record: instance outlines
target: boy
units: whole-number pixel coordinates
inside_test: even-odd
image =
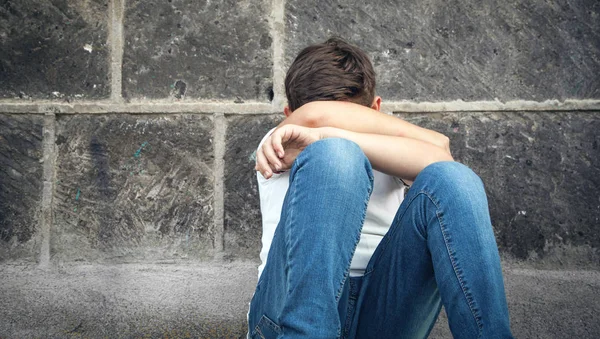
[[[455,338],[511,338],[507,308],[498,252],[490,222],[486,196],[480,179],[470,169],[454,161],[450,155],[448,138],[436,132],[420,128],[380,112],[381,98],[375,95],[375,75],[371,63],[363,51],[339,39],[330,39],[324,43],[311,46],[301,51],[288,71],[285,82],[288,105],[284,111],[287,118],[263,139],[257,152],[257,168],[263,223],[263,245],[258,283],[249,311],[249,335],[254,338],[424,338],[429,334],[443,304],[448,315],[450,328]],[[405,182],[413,183],[405,197]]]

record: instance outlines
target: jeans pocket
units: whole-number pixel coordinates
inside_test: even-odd
[[[258,323],[254,329],[251,337],[254,339],[275,339],[279,337],[282,333],[282,329],[265,315],[263,315]]]

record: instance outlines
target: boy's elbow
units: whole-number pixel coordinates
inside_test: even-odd
[[[442,145],[443,143],[444,148],[449,149],[450,147],[450,138],[447,136],[442,134],[441,136],[442,140]]]
[[[313,111],[308,111],[310,112],[306,112],[306,116],[304,118],[306,123],[306,127],[314,128],[323,127],[323,119],[322,115],[318,114],[317,113]]]
[[[450,145],[450,138],[445,135],[441,134],[440,135],[439,137],[440,141],[439,143],[441,147],[444,151],[450,155],[451,154]]]
[[[292,117],[294,121],[294,124],[303,126],[311,128],[322,127],[323,120],[322,115],[318,114],[315,110],[311,109],[310,105],[306,104],[298,109],[292,113]]]
[[[440,152],[436,152],[436,156],[432,159],[431,163],[440,162],[450,161],[454,161],[454,159],[452,155],[448,152],[444,151],[438,151]]]

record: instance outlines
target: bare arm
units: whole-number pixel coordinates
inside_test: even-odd
[[[342,138],[350,140],[359,145],[375,169],[390,175],[413,181],[421,170],[432,163],[442,161],[453,161],[452,157],[442,149],[426,142],[409,138],[377,134],[359,133],[332,127],[314,128],[308,128],[296,125],[285,125],[275,131],[265,142],[257,154],[257,168],[266,179],[270,178],[273,172],[289,169],[299,152],[311,143],[324,138]]]
[[[292,124],[315,128],[320,127],[335,127],[340,129],[362,133],[367,133],[403,137],[423,141],[438,146],[450,154],[449,142],[449,138],[440,133],[417,126],[394,116],[383,113],[365,106],[347,102],[337,101],[315,101],[306,104],[296,110],[278,126]]]

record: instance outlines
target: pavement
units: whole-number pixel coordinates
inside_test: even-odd
[[[5,263],[0,266],[0,339],[20,338],[244,338],[247,307],[256,281],[256,263],[249,261],[221,262],[217,261],[188,263],[184,262],[165,261],[163,262],[114,264],[108,265],[77,263],[58,265],[43,269],[29,264]],[[530,268],[504,262],[503,267],[513,333],[516,338],[600,338],[600,270],[547,270]],[[429,338],[452,338],[443,312]]]

